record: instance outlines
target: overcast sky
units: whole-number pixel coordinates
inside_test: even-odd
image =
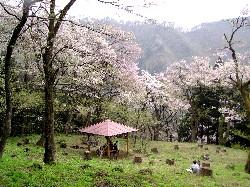
[[[144,1],[149,2],[149,0],[121,0],[119,1],[127,5],[133,4],[135,2],[137,3],[133,11],[147,17],[162,21],[171,22],[175,22],[176,25],[186,28],[190,28],[201,23],[215,21],[228,18],[236,17],[240,15],[242,9],[250,6],[250,0],[150,0],[155,4],[148,8],[145,8],[142,6]],[[105,17],[112,17],[117,19],[126,20],[140,19],[140,17],[131,15],[124,10],[120,10],[110,5],[99,3],[95,0],[77,0],[75,4],[69,13],[75,16],[104,18]],[[67,0],[60,0],[64,2],[67,2]]]

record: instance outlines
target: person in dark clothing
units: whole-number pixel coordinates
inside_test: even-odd
[[[118,152],[118,141],[116,141],[113,145],[113,150],[116,152]]]

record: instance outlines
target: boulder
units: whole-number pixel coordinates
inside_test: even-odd
[[[84,159],[87,160],[91,160],[92,159],[91,156],[91,152],[87,150],[87,151],[84,152]]]
[[[202,156],[202,159],[205,160],[209,160],[209,154],[206,154]]]
[[[213,174],[213,173],[212,169],[211,169],[207,167],[201,167],[200,174],[200,175],[205,176],[212,176]]]
[[[172,159],[166,159],[166,164],[170,165],[174,165],[175,163],[174,159],[170,160]]]
[[[203,144],[198,144],[198,148],[203,148]]]
[[[201,166],[201,167],[205,168],[203,167],[207,168],[210,168],[210,163],[203,162]]]
[[[179,150],[179,145],[174,145],[174,150]]]
[[[75,145],[71,146],[71,148],[75,149],[79,149],[79,145]]]
[[[139,170],[139,173],[142,175],[152,175],[153,173],[152,169],[146,168],[148,169],[143,169]]]
[[[142,158],[138,156],[135,156],[133,162],[134,163],[142,163]]]
[[[60,143],[60,148],[67,148],[67,144],[65,143]]]

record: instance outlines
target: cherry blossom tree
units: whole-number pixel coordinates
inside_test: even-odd
[[[162,76],[162,80],[168,92],[171,104],[168,104],[176,109],[179,109],[186,112],[188,109],[192,116],[191,129],[191,141],[195,141],[197,137],[198,120],[198,116],[196,116],[198,113],[197,108],[194,104],[195,95],[194,94],[194,88],[199,87],[202,85],[211,86],[215,80],[214,71],[210,64],[209,58],[199,57],[193,57],[193,60],[189,63],[185,61],[177,62],[170,66]]]

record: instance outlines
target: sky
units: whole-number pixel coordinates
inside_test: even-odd
[[[133,11],[150,19],[156,20],[160,22],[164,21],[167,22],[174,22],[176,26],[188,29],[198,25],[205,22],[219,21],[219,20],[231,18],[239,16],[244,8],[250,7],[250,0],[118,0],[125,5],[133,5]],[[96,0],[77,0],[76,2],[70,11],[70,14],[77,17],[93,17],[98,18],[111,17],[120,20],[139,20],[144,21],[141,17],[133,15],[124,10],[116,8],[114,6],[101,3]],[[152,5],[149,7],[143,7],[144,2],[151,2]],[[68,0],[60,0],[64,3]],[[117,0],[108,0],[111,1],[119,1]]]

